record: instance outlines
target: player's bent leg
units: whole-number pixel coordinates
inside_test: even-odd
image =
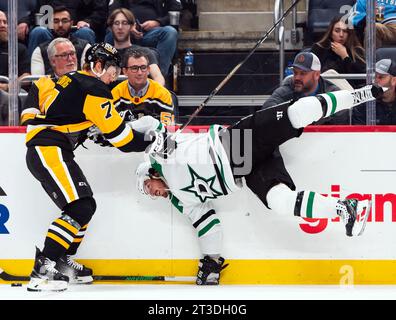
[[[340,111],[349,109],[359,104],[373,100],[383,94],[384,90],[378,87],[372,85],[351,91],[347,90],[340,90],[317,95],[318,96],[305,97],[298,100],[288,108],[288,116],[293,127],[297,129],[303,128],[322,118],[328,117]]]

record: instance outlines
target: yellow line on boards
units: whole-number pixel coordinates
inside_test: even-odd
[[[390,260],[250,260],[228,259],[225,262],[230,264],[222,273],[221,284],[228,284],[298,285],[339,285],[396,284],[396,261]],[[153,276],[196,276],[198,260],[182,259],[171,260],[143,259],[132,260],[128,259],[115,259],[111,260],[103,259],[76,259],[80,262],[93,269],[95,275],[129,275],[134,276],[138,275]],[[27,259],[19,260],[0,260],[0,268],[12,275],[29,275],[33,266],[33,260]]]

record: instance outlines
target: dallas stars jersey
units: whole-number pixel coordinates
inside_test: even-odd
[[[168,159],[164,159],[157,156],[151,156],[151,163],[153,168],[165,179],[171,193],[171,201],[180,211],[189,215],[199,216],[207,213],[210,208],[208,202],[222,196],[227,195],[241,188],[235,184],[235,182],[226,152],[220,140],[219,135],[220,126],[215,125],[210,127],[209,131],[204,134],[198,134],[188,137],[184,135],[179,135],[176,140],[177,144],[176,150],[172,153]]]
[[[112,98],[111,92],[103,82],[84,72],[72,72],[60,77],[56,83],[47,77],[35,83],[35,89],[29,93],[38,97],[29,101],[36,101],[37,105],[30,105],[21,116],[21,121],[28,125],[26,139],[27,146],[57,146],[68,149],[73,149],[76,144],[85,138],[87,129],[95,124],[109,141],[116,147],[125,152],[144,150],[141,139],[134,139],[134,134],[131,128],[123,123],[123,120],[115,109],[111,102]],[[33,112],[34,106],[37,111]]]
[[[141,113],[145,115],[150,115],[158,119],[165,125],[174,125],[174,108],[171,93],[164,87],[157,82],[150,79],[148,79],[148,86],[146,91],[143,96],[132,96],[128,84],[128,79],[122,82],[112,89],[112,93],[114,100],[114,105],[118,112],[130,110],[137,114]]]

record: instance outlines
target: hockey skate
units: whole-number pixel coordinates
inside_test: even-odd
[[[67,289],[69,278],[63,274],[58,271],[55,267],[56,263],[42,255],[42,254],[38,248],[36,248],[36,256],[33,270],[30,276],[30,281],[27,286],[27,291],[33,291],[37,292],[42,291],[63,291]]]
[[[337,205],[337,213],[341,218],[345,225],[346,231],[346,236],[359,236],[363,234],[366,224],[369,215],[371,210],[371,201],[367,200],[361,201],[356,200],[358,199],[347,199],[339,201]],[[359,211],[360,215],[358,216]]]
[[[73,260],[71,256],[65,255],[60,258],[57,262],[56,266],[58,270],[69,277],[71,284],[89,284],[93,282],[93,274],[92,269],[88,268],[81,264]]]
[[[220,278],[220,272],[229,265],[227,264],[223,266],[224,262],[224,258],[220,257],[217,261],[212,258],[208,256],[203,257],[205,258],[199,260],[199,268],[197,276],[196,285],[218,285]]]

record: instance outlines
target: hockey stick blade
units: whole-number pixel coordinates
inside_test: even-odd
[[[195,282],[197,277],[187,276],[150,276],[140,275],[142,276],[136,275],[94,275],[93,277],[94,281],[154,281],[177,282]],[[6,281],[27,281],[31,280],[29,276],[23,276],[13,275],[6,272],[0,268],[0,279]]]
[[[6,272],[2,269],[0,267],[0,279],[6,281],[29,281],[30,277],[28,276],[22,276],[12,275]]]
[[[155,281],[178,282],[194,282],[196,281],[196,277],[188,276],[147,276],[141,275],[143,276],[131,275],[94,275],[93,277],[94,281]]]

